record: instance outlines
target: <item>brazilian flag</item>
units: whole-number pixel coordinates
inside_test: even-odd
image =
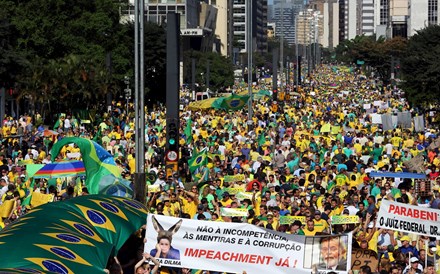
[[[249,96],[247,95],[242,96],[240,95],[234,94],[232,95],[222,99],[224,100],[220,103],[220,107],[226,110],[239,110],[243,108],[247,103],[249,99]]]
[[[208,156],[207,149],[204,149],[199,152],[194,154],[193,157],[188,160],[189,169],[191,173],[193,173],[199,168],[208,164]]]

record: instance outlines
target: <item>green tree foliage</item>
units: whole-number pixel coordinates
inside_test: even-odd
[[[206,72],[208,59],[210,63],[210,89],[216,91],[225,88],[234,84],[234,72],[232,63],[230,59],[219,54],[214,52],[203,53],[201,52],[192,51],[184,53],[184,78],[186,83],[191,83],[191,59],[194,58],[196,59],[196,83],[200,83],[205,86],[206,78]]]
[[[35,0],[22,1],[8,0],[0,1],[0,80],[0,86],[13,87],[18,91],[18,100],[25,98],[35,105],[36,110],[55,111],[59,108],[64,112],[69,110],[72,106],[95,107],[100,103],[104,102],[108,92],[115,95],[123,89],[123,76],[132,75],[133,61],[133,25],[120,23],[119,10],[119,4],[114,0],[78,1],[56,0],[39,1]],[[106,62],[106,56],[111,56],[111,63]],[[76,104],[79,102],[86,102],[86,104]]]
[[[438,58],[440,55],[440,25],[433,25],[419,31],[409,39],[407,50],[402,61],[403,88],[409,101],[414,105],[429,108],[434,107],[438,109],[440,101],[440,67],[438,63]]]
[[[406,40],[400,37],[396,37],[389,40],[382,38],[377,39],[373,36],[367,36],[363,35],[361,36],[357,36],[351,40],[344,40],[335,48],[336,58],[339,61],[349,63],[355,63],[359,60],[365,62],[365,65],[373,68],[385,82],[389,81],[391,74],[391,64],[393,59],[396,60],[403,56],[406,48]]]

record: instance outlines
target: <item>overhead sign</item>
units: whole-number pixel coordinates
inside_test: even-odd
[[[180,34],[183,36],[203,36],[203,29],[199,29],[198,28],[194,29],[182,29],[180,30]]]
[[[440,211],[438,210],[432,209],[400,203],[382,199],[376,223],[376,227],[395,230],[422,235],[436,236],[440,236]]]
[[[244,223],[215,222],[176,218],[160,215],[149,214],[147,221],[147,237],[144,251],[157,258],[163,266],[174,268],[186,268],[225,272],[231,272],[264,273],[269,269],[275,273],[290,273],[309,274],[316,268],[321,274],[333,271],[337,273],[347,273],[351,266],[352,244],[352,234],[310,237],[283,233]]]

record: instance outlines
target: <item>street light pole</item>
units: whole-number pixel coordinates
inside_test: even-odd
[[[249,97],[248,102],[248,119],[247,123],[249,132],[252,128],[252,118],[253,114],[252,103],[253,98],[252,89],[252,77],[253,73],[252,68],[253,67],[252,60],[253,55],[252,26],[252,2],[254,1],[247,1],[246,12],[247,13],[246,18],[247,28],[246,34],[247,36],[246,41],[248,57],[248,93]]]
[[[281,20],[281,24],[280,43],[280,73],[281,71],[280,80],[280,91],[283,91],[283,86],[284,80],[283,82],[284,70],[284,66],[283,68],[284,62],[284,1],[286,0],[281,0],[280,4],[281,8],[281,12],[280,14]]]
[[[135,0],[135,77],[135,167],[134,190],[134,198],[140,202],[144,203],[146,199],[145,161],[145,121],[144,98],[144,0]]]

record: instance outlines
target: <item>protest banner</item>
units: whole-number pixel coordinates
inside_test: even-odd
[[[295,220],[299,220],[304,226],[306,223],[306,217],[304,216],[280,216],[280,218],[279,220],[281,225],[288,224],[292,224]]]
[[[358,248],[352,250],[352,257],[351,255],[352,260],[351,269],[354,270],[359,270],[363,266],[368,266],[373,270],[377,269],[378,265],[378,256],[376,252],[372,250],[368,249],[362,249]]]
[[[147,221],[147,231],[144,251],[158,258],[162,267],[195,269],[224,272],[232,272],[263,273],[270,269],[275,273],[290,273],[309,274],[314,269],[318,269],[320,274],[332,271],[345,274],[351,265],[352,247],[351,249],[352,234],[317,236],[310,237],[283,233],[244,223],[234,223],[203,221],[191,219],[183,219],[160,215],[149,214]]]
[[[239,200],[242,200],[247,199],[252,200],[253,193],[251,192],[245,192],[241,191],[236,194],[236,198]]]
[[[237,174],[235,175],[230,175],[224,176],[224,180],[222,181],[227,182],[233,182],[244,181],[245,179],[245,178],[244,174]]]
[[[228,208],[222,207],[221,210],[221,216],[238,217],[246,217],[248,214],[248,210],[245,208]]]
[[[440,236],[440,224],[439,219],[440,211],[438,210],[400,203],[382,199],[376,223],[376,227],[395,230],[422,235],[428,235],[434,237]]]
[[[158,185],[149,185],[147,187],[148,189],[148,193],[155,193],[160,192],[160,186]]]
[[[224,192],[228,192],[231,195],[237,195],[238,193],[243,191],[245,189],[241,188],[224,188]]]
[[[334,215],[336,216],[331,216],[331,221],[332,225],[343,224],[359,223],[359,216],[339,215]]]

